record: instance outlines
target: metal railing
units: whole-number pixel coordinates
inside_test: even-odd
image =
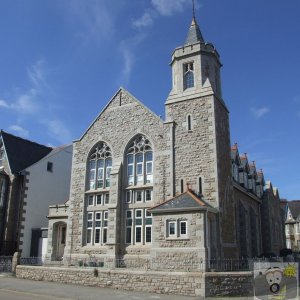
[[[278,262],[282,261],[282,258],[272,259],[261,258],[259,259],[254,258],[252,259],[211,259],[207,260],[199,259],[193,259],[171,260],[172,257],[160,258],[147,258],[143,257],[129,258],[122,258],[116,259],[109,257],[102,257],[102,258],[90,256],[85,258],[64,258],[63,260],[55,261],[46,260],[44,257],[40,257],[20,258],[20,265],[33,265],[38,266],[42,265],[67,266],[71,266],[83,268],[92,268],[119,269],[147,270],[166,271],[170,272],[174,271],[197,272],[221,272],[244,271],[253,271],[254,262],[272,262],[276,261]],[[2,260],[2,266],[10,266],[12,258],[8,257],[6,260]],[[0,259],[0,272],[1,270],[1,257]]]
[[[20,260],[20,264],[23,265],[43,265],[44,261],[43,257],[21,257]]]
[[[12,256],[0,256],[0,272],[12,272]]]

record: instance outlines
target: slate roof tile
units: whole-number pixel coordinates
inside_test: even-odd
[[[0,132],[1,134],[6,153],[12,173],[15,174],[23,170],[34,163],[38,161],[49,153],[53,150],[52,148],[18,137],[8,133],[1,130]]]

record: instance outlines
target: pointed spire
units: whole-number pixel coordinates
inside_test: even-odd
[[[195,43],[200,42],[204,42],[204,40],[200,30],[199,26],[196,21],[195,14],[195,7],[194,0],[193,1],[193,16],[191,25],[184,45],[194,44]]]

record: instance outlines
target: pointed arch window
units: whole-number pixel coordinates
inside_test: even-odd
[[[112,163],[112,156],[110,147],[104,142],[99,142],[96,146],[90,155],[89,160],[89,189],[99,189],[110,188],[110,183]]]
[[[144,136],[140,136],[133,140],[133,141],[130,145],[127,152],[127,186],[150,184],[154,183],[153,182],[153,156],[152,147],[150,141]]]
[[[194,87],[194,69],[193,62],[189,62],[191,63],[184,64],[183,67],[183,80],[184,90],[188,89],[189,88]]]

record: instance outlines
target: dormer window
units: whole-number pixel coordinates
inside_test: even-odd
[[[188,89],[189,88],[194,87],[194,71],[193,62],[189,62],[191,63],[184,64],[183,67],[183,80],[184,90]]]

